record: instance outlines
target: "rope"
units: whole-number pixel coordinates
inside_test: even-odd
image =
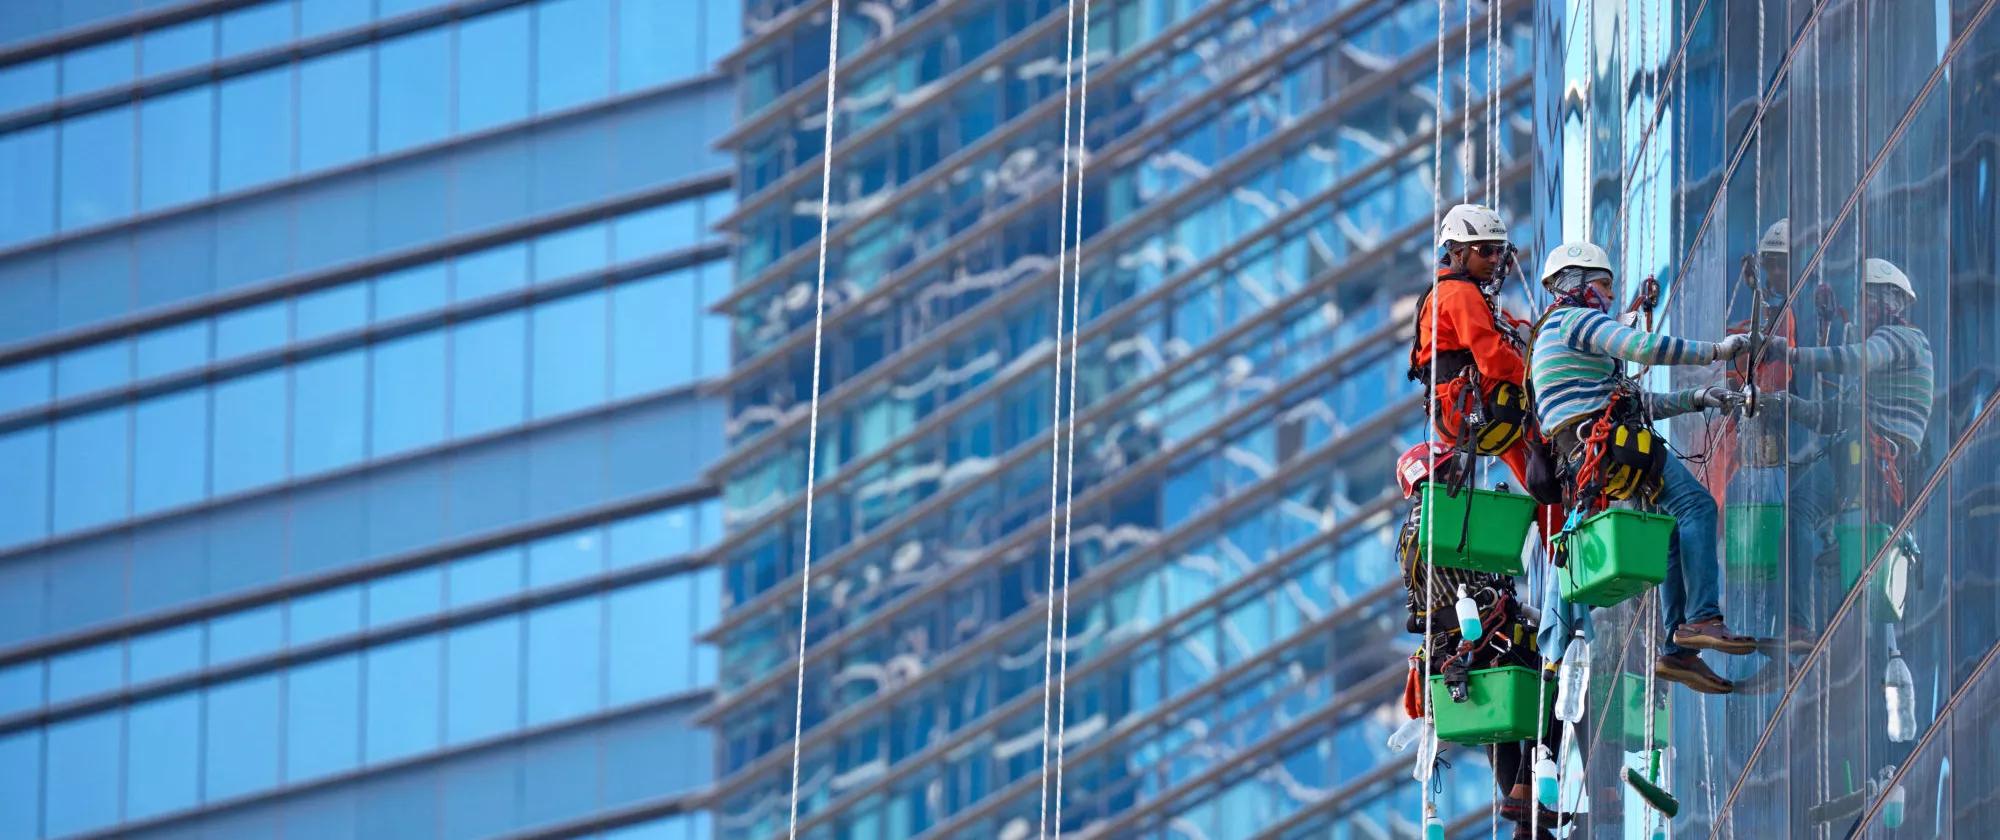
[[[1063,583],[1061,594],[1061,624],[1057,681],[1054,802],[1054,836],[1059,840],[1062,829],[1062,787],[1066,713],[1066,676],[1069,621],[1069,584],[1071,573],[1071,551],[1075,437],[1080,319],[1081,250],[1083,234],[1082,204],[1087,160],[1087,118],[1089,27],[1091,0],[1084,0],[1080,56],[1082,64],[1077,99],[1078,120],[1076,138],[1077,170],[1075,204],[1075,242],[1071,249],[1070,292],[1071,303],[1069,393],[1070,415],[1065,427],[1067,437],[1062,531]],[[1059,239],[1059,262],[1062,258],[1062,245]],[[1064,152],[1066,158],[1070,151],[1066,145]]]
[[[1435,711],[1429,688],[1434,662],[1435,645],[1433,629],[1436,580],[1433,543],[1436,516],[1425,516],[1424,521],[1425,608],[1422,678],[1419,688],[1426,725],[1425,736],[1434,767],[1419,769],[1427,777],[1434,773],[1438,745],[1435,725]],[[1436,42],[1436,79],[1433,122],[1433,206],[1431,232],[1434,241],[1441,222],[1444,187],[1442,176],[1443,122],[1445,115],[1445,74],[1444,51],[1446,0],[1437,0],[1438,35]],[[1427,399],[1426,450],[1427,468],[1435,475],[1436,461],[1435,448],[1438,413],[1436,399]],[[1435,811],[1434,785],[1422,785],[1421,807],[1417,823],[1422,826]],[[1434,348],[1430,362],[1429,393],[1435,395],[1438,383],[1438,359]],[[1429,298],[1435,298],[1438,285],[1438,271],[1431,269]],[[1438,322],[1436,306],[1430,310],[1430,333],[1435,341]]]
[[[1491,126],[1488,132],[1488,160],[1486,171],[1488,182],[1486,205],[1497,208],[1499,204],[1499,180],[1498,175],[1502,137],[1503,121],[1500,115],[1500,91],[1501,11],[1504,6],[1504,0],[1488,0],[1488,24],[1487,46],[1489,65],[1487,117]]]
[[[1060,719],[1060,711],[1054,707],[1055,693],[1051,684],[1055,644],[1058,502],[1057,486],[1060,479],[1062,448],[1061,428],[1063,404],[1063,318],[1067,262],[1066,257],[1069,205],[1069,151],[1072,134],[1071,113],[1075,31],[1075,0],[1068,0],[1064,72],[1064,119],[1059,188],[1059,221],[1056,312],[1054,322],[1054,387],[1051,427],[1051,470],[1050,525],[1044,658],[1042,744],[1040,776],[1040,817],[1038,838],[1048,837],[1050,788],[1049,768],[1051,756],[1051,714]]]
[[[1655,664],[1658,656],[1658,638],[1662,622],[1659,588],[1654,587],[1645,603],[1646,609],[1637,611],[1647,623],[1645,643],[1643,710],[1644,747],[1650,763],[1649,781],[1660,784],[1660,749],[1657,745],[1655,712],[1656,670]],[[1650,806],[1646,811],[1645,832],[1650,840],[1659,815]]]
[[[829,20],[827,82],[824,112],[822,167],[822,192],[819,214],[819,238],[815,302],[805,495],[797,678],[789,802],[788,837],[796,840],[797,834],[806,657],[811,580],[818,427],[825,305],[832,160],[833,156],[834,104],[836,97],[840,0],[831,0]]]
[[[1462,0],[1464,12],[1463,43],[1463,94],[1461,100],[1461,142],[1459,156],[1462,171],[1461,190],[1467,197],[1475,194],[1473,185],[1477,182],[1473,164],[1475,152],[1471,140],[1472,105],[1475,94],[1472,81],[1472,28],[1473,23],[1472,0]]]
[[[1583,239],[1589,240],[1594,238],[1593,212],[1595,167],[1594,150],[1594,128],[1593,119],[1597,63],[1595,48],[1595,33],[1596,25],[1595,0],[1586,0],[1585,26],[1586,30],[1586,91],[1583,110],[1584,146],[1583,201]]]

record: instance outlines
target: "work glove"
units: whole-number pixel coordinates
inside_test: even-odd
[[[1725,415],[1733,415],[1745,405],[1746,397],[1744,393],[1721,385],[1715,385],[1699,390],[1695,395],[1694,404],[1697,409],[1721,409]]]
[[[1731,361],[1749,352],[1754,342],[1753,338],[1747,334],[1733,334],[1726,337],[1716,345],[1716,361]]]

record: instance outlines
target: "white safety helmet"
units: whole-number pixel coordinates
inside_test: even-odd
[[[1487,242],[1491,241],[1506,242],[1508,237],[1507,227],[1494,209],[1482,205],[1470,204],[1461,204],[1454,207],[1443,217],[1438,234],[1438,243],[1440,247],[1455,243]]]
[[[1877,258],[1867,258],[1865,262],[1864,284],[1869,286],[1882,285],[1894,287],[1907,296],[1909,302],[1914,302],[1916,298],[1914,288],[1904,272],[1888,261]]]
[[[1541,279],[1545,285],[1565,268],[1593,268],[1611,272],[1612,268],[1607,253],[1600,247],[1588,242],[1577,241],[1565,243],[1554,248],[1547,257]]]
[[[1790,252],[1789,219],[1781,219],[1769,226],[1760,239],[1758,245],[1758,251],[1762,254],[1781,256],[1788,256]]]

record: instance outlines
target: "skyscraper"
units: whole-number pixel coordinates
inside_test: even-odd
[[[1414,832],[1421,789],[1383,740],[1399,723],[1405,656],[1412,649],[1390,547],[1402,510],[1389,469],[1401,448],[1422,438],[1415,386],[1404,378],[1410,309],[1429,281],[1434,137],[1444,136],[1445,207],[1464,197],[1497,203],[1524,219],[1529,197],[1531,3],[1465,7],[1386,0],[1097,1],[1073,37],[1089,68],[1086,106],[1070,118],[1086,149],[1081,202],[1061,202],[1068,4],[1061,2],[844,3],[832,168],[831,224],[802,750],[801,837],[1031,837],[1038,833],[1051,558],[1051,426],[1060,222],[1081,215],[1081,321],[1067,602],[1061,825],[1097,837],[1294,835],[1340,823]],[[725,838],[783,836],[789,804],[819,209],[828,3],[752,3],[739,58],[742,119],[723,141],[739,158],[737,286],[720,304],[735,323],[728,452],[716,467],[729,533],[717,548],[728,608],[710,636],[721,648],[721,697],[701,716],[718,734],[717,834]],[[1489,822],[1482,757],[1444,794],[1445,813],[1463,829]],[[1437,119],[1439,61],[1446,64],[1442,127]]]
[[[736,0],[252,0],[248,2],[20,0],[0,11],[0,557],[0,836],[452,837],[585,834],[616,823],[639,836],[706,836],[705,818],[688,813],[710,778],[709,738],[688,716],[707,701],[716,665],[691,640],[715,616],[718,581],[699,551],[720,535],[720,504],[702,472],[722,446],[722,405],[698,390],[728,366],[726,324],[702,310],[730,288],[726,243],[710,231],[733,204],[728,157],[711,146],[732,119],[731,86],[713,63],[739,40]]]

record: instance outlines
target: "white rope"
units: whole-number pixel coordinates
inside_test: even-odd
[[[1057,298],[1054,322],[1055,367],[1050,434],[1051,443],[1050,524],[1043,692],[1044,718],[1042,732],[1040,811],[1039,838],[1048,837],[1050,788],[1049,768],[1051,757],[1051,714],[1060,714],[1052,706],[1055,696],[1051,682],[1055,639],[1057,551],[1058,516],[1057,512],[1062,446],[1061,428],[1063,404],[1063,319],[1067,264],[1066,252],[1069,206],[1069,151],[1071,139],[1071,112],[1075,30],[1075,0],[1068,0],[1067,26],[1064,67],[1064,121],[1062,150],[1060,156]]]
[[[1435,347],[1438,319],[1434,300],[1438,283],[1435,261],[1437,234],[1441,221],[1444,192],[1442,160],[1446,84],[1444,56],[1446,0],[1438,0],[1438,35],[1436,45],[1436,81],[1433,126],[1433,209],[1430,233],[1433,243],[1427,265],[1431,290],[1425,300],[1430,305],[1429,330],[1434,345],[1429,374],[1429,394],[1432,398],[1427,400],[1426,459],[1430,474],[1435,474],[1436,462],[1434,448],[1436,443],[1438,363]],[[1432,767],[1422,768],[1421,807],[1417,824],[1424,825],[1435,809],[1430,773],[1435,772],[1438,741],[1435,726],[1435,710],[1431,698],[1430,681],[1435,651],[1433,628],[1436,581],[1434,559],[1435,516],[1423,516],[1425,581],[1423,659],[1420,688],[1429,749],[1418,753],[1431,756]]]
[[[1597,76],[1597,57],[1595,51],[1595,31],[1596,27],[1595,0],[1586,0],[1585,26],[1586,32],[1586,66],[1584,101],[1583,105],[1584,163],[1582,180],[1584,240],[1595,239],[1593,219],[1595,165],[1594,154],[1594,130],[1593,117]]]
[[[1489,71],[1488,84],[1488,107],[1486,116],[1489,124],[1487,148],[1488,160],[1486,168],[1487,186],[1487,205],[1497,209],[1499,205],[1499,182],[1498,173],[1503,125],[1500,115],[1501,37],[1501,10],[1505,0],[1488,0],[1488,23],[1487,46]]]
[[[1479,182],[1474,169],[1474,150],[1471,133],[1472,107],[1476,95],[1472,80],[1473,47],[1472,30],[1473,23],[1472,0],[1462,0],[1464,13],[1463,40],[1463,93],[1460,100],[1461,120],[1461,143],[1459,155],[1462,171],[1461,192],[1469,197],[1476,194],[1474,185]]]
[[[797,834],[806,656],[810,595],[816,473],[816,460],[827,265],[832,160],[833,156],[834,106],[836,98],[840,1],[831,0],[829,18],[827,83],[824,113],[822,161],[822,189],[816,286],[805,489],[804,519],[797,677],[792,752],[788,837],[796,840]]]
[[[1069,584],[1071,572],[1071,549],[1076,413],[1081,300],[1080,292],[1083,227],[1082,201],[1087,161],[1087,121],[1090,0],[1084,0],[1080,57],[1081,69],[1077,100],[1078,118],[1075,149],[1077,162],[1076,191],[1074,204],[1075,240],[1069,251],[1073,264],[1070,271],[1071,324],[1070,328],[1069,417],[1066,423],[1067,438],[1062,533],[1062,554],[1063,560],[1059,654],[1057,681],[1054,802],[1054,837],[1060,840],[1062,829],[1062,787],[1066,713],[1066,675],[1069,620]],[[1059,240],[1059,262],[1062,247]]]

